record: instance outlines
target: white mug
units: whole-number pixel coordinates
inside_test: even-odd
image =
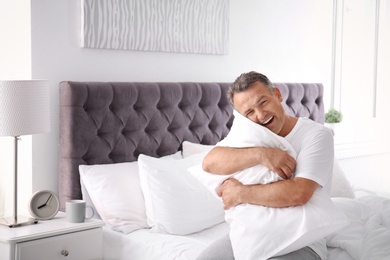
[[[70,200],[66,202],[66,218],[68,222],[73,223],[81,223],[92,218],[94,215],[94,211],[92,207],[85,204],[87,203],[83,200]],[[88,207],[91,211],[91,216],[87,217],[86,216],[86,211]]]

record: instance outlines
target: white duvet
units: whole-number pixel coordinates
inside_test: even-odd
[[[336,207],[323,189],[318,187],[309,202],[303,206],[283,208],[272,208],[246,204],[242,204],[225,211],[225,219],[230,225],[230,234],[235,260],[267,259],[273,256],[289,253],[319,240],[345,226],[347,222],[343,213]],[[291,156],[296,157],[295,152],[287,141],[261,126],[253,122],[234,111],[235,118],[228,136],[219,144],[224,146],[237,147],[244,147],[259,146],[280,148],[288,152]],[[264,184],[281,180],[279,176],[262,165],[258,165],[230,175],[215,175],[204,172],[199,165],[190,169],[191,173],[207,187],[216,196],[215,190],[226,178],[235,178],[245,184]]]
[[[333,199],[337,207],[341,209],[347,217],[350,223],[335,233],[326,237],[327,245],[330,251],[334,248],[342,249],[351,259],[358,260],[390,260],[390,199],[374,196],[368,196],[358,199],[336,198]],[[330,256],[329,259],[346,260],[347,258],[336,257]]]
[[[328,260],[386,260],[390,259],[390,200],[376,196],[370,196],[357,199],[341,198],[333,198],[335,205],[343,211],[350,223],[350,224],[330,235],[326,237],[328,249]],[[209,229],[185,236],[178,236],[166,234],[162,234],[150,232],[149,229],[141,229],[128,234],[124,234],[113,230],[107,226],[103,228],[104,232],[104,247],[103,251],[105,260],[146,260],[194,260],[208,245],[226,234],[229,230],[225,223],[222,223]]]

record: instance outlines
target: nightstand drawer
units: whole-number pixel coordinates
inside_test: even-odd
[[[16,246],[16,260],[54,260],[58,259],[69,260],[95,260],[102,259],[102,228],[97,228],[95,229],[87,230],[55,236],[19,243]]]

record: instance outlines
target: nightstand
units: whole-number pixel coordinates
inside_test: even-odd
[[[43,221],[39,221],[37,224],[12,228],[4,226],[0,226],[0,258],[6,260],[54,260],[58,259],[71,260],[92,260],[102,259],[102,241],[103,237],[102,232],[102,226],[104,226],[104,221],[96,219],[92,219],[82,223],[67,223],[65,212],[59,212],[54,219]]]

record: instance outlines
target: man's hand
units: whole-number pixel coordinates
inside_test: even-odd
[[[217,195],[221,197],[224,205],[224,209],[226,210],[237,205],[241,204],[242,202],[240,199],[241,195],[243,191],[244,185],[236,179],[232,178],[225,180],[222,184],[217,190]]]
[[[277,174],[282,178],[285,179],[289,179],[291,178],[295,168],[296,164],[296,160],[288,154],[288,153],[277,148],[267,148],[267,149],[266,153],[264,153],[262,161],[262,165],[271,170]]]

